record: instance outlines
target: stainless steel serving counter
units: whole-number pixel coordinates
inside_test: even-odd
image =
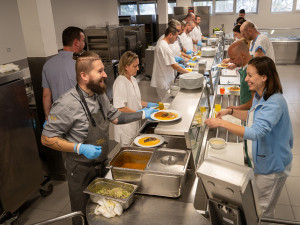
[[[175,199],[145,195],[136,195],[133,204],[126,210],[125,210],[121,216],[117,216],[109,219],[102,216],[98,216],[94,214],[95,204],[89,201],[87,205],[86,214],[89,225],[105,225],[103,224],[111,225],[138,225],[142,224],[149,225],[185,225],[210,225],[209,221],[195,210],[193,203],[198,182],[194,172],[190,170],[187,174],[185,189],[181,197]]]
[[[182,114],[182,118],[178,121],[171,122],[165,123],[162,122],[158,124],[154,131],[156,135],[157,134],[173,135],[184,136],[189,130],[195,113],[200,99],[202,95],[202,93],[204,87],[201,89],[188,90],[186,89],[181,89],[178,93],[175,98],[172,102],[169,108],[170,109],[176,110],[180,112]]]

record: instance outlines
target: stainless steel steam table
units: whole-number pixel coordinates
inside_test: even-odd
[[[182,195],[178,198],[169,198],[146,195],[136,195],[133,204],[126,210],[125,210],[121,216],[117,216],[109,219],[100,215],[98,216],[94,214],[95,204],[90,201],[88,202],[87,207],[86,214],[89,225],[97,225],[101,224],[114,225],[141,225],[139,224],[151,225],[210,225],[209,221],[195,210],[193,203],[198,181],[195,175],[194,171],[188,171],[187,175],[185,188]]]

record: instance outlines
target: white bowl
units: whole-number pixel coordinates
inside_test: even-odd
[[[211,138],[209,141],[210,146],[215,149],[222,149],[224,148],[226,143],[224,139],[220,138]]]

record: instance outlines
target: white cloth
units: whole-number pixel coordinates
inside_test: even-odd
[[[250,44],[250,48],[249,50],[251,55],[254,56],[256,51],[259,49],[260,49],[264,52],[265,56],[267,56],[273,60],[275,63],[275,56],[273,46],[271,42],[267,36],[263,34],[259,34],[256,39],[252,40]]]
[[[107,218],[111,218],[117,215],[120,216],[122,215],[123,211],[123,209],[120,203],[117,202],[112,200],[103,198],[104,199],[101,199],[97,202],[98,204],[95,209],[94,212],[96,215],[102,215]]]
[[[174,56],[182,57],[181,54],[180,47],[177,39],[173,44],[169,44],[169,46]]]
[[[152,77],[150,85],[153,87],[168,90],[175,77],[174,76],[174,71],[171,65],[176,64],[176,62],[173,54],[168,44],[165,40],[161,40],[157,45],[154,52],[154,61]]]
[[[178,56],[181,57],[181,54],[180,47],[177,39],[173,44],[169,44],[170,49],[174,56]],[[158,46],[158,44],[165,36],[164,34],[158,39],[157,44]]]
[[[180,39],[183,46],[186,50],[190,50],[193,51],[193,45],[192,38],[190,36],[186,36],[188,35],[184,32],[180,35]]]
[[[124,75],[119,75],[115,81],[113,87],[113,104],[115,108],[119,108],[128,107],[134,110],[138,110],[142,109],[141,100],[141,95],[139,87],[137,82],[135,78],[131,76],[131,83]],[[131,139],[137,134],[139,130],[141,125],[141,121],[137,121],[126,124],[118,125],[114,125],[114,135],[115,141],[120,142],[121,146],[125,146],[129,145]]]

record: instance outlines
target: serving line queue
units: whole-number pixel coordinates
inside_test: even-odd
[[[120,75],[120,82],[115,82],[119,87],[114,94],[119,100],[115,102],[116,108],[110,105],[105,94],[104,80],[106,75],[100,58],[88,51],[79,56],[76,63],[76,75],[78,85],[63,95],[53,104],[43,132],[42,143],[56,150],[68,152],[67,156],[67,173],[72,211],[84,211],[87,203],[87,196],[81,192],[95,176],[105,176],[105,162],[108,151],[108,127],[109,121],[118,124],[131,123],[142,118],[150,118],[151,114],[157,111],[154,107],[159,104],[143,102],[140,97],[140,92],[134,78],[136,74],[138,59],[133,55],[131,61],[127,55],[123,67],[124,77]],[[266,184],[265,177],[279,184],[272,187],[277,194],[260,200],[261,205],[267,216],[273,216],[274,207],[291,166],[292,132],[285,132],[286,142],[284,146],[279,145],[274,153],[269,147],[262,144],[269,140],[273,140],[277,134],[276,130],[272,133],[274,127],[283,125],[275,123],[284,118],[286,129],[291,129],[288,113],[285,108],[286,104],[281,95],[281,89],[269,90],[267,84],[271,78],[276,81],[271,81],[280,86],[280,82],[276,75],[276,68],[270,68],[264,64],[261,72],[256,66],[246,74],[249,89],[256,96],[250,112],[242,115],[248,115],[247,126],[243,133],[240,129],[232,130],[232,126],[226,128],[244,138],[248,138],[254,141],[247,144],[249,150],[246,154],[251,158],[254,171],[260,182]],[[189,73],[190,71],[176,63],[175,56],[180,57],[186,62],[192,58],[186,54],[189,50],[184,53],[181,41],[178,37],[179,31],[185,33],[181,25],[173,21],[166,30],[165,35],[156,45],[153,73],[151,85],[157,88],[157,93],[161,100],[168,98],[168,90],[174,81],[176,71],[180,73]],[[256,134],[256,129],[261,130],[261,126],[256,127],[255,115],[264,115],[264,108],[269,106],[277,109],[281,109],[282,113],[275,118],[270,117],[272,121],[265,121],[274,124],[263,132]],[[234,116],[240,117],[239,111],[232,107],[224,111],[219,112],[216,119],[208,119],[205,123],[210,127],[223,126],[221,116],[230,113]],[[121,131],[118,141],[127,144],[129,140],[141,125],[128,126],[129,132]],[[267,56],[250,61],[258,64],[264,62],[273,63]],[[260,186],[260,195],[271,192],[270,186]],[[179,47],[180,56],[174,54],[170,47],[173,43],[177,52]],[[123,140],[121,135],[126,132],[127,141]],[[273,165],[269,168],[265,168],[268,161]],[[264,99],[264,92],[268,92],[268,99]],[[260,116],[260,123],[268,118]],[[82,222],[74,220],[73,225]],[[273,95],[274,101],[267,100]],[[198,41],[197,45],[201,47],[202,43]],[[78,179],[83,179],[79,186]],[[264,74],[265,69],[270,74]],[[72,44],[76,42],[80,39],[75,39]],[[242,65],[235,64],[239,66],[245,66],[243,61]],[[263,156],[259,153],[262,148]],[[190,27],[184,29],[188,32]],[[189,20],[187,26],[191,25]],[[241,118],[246,120],[247,116]],[[133,104],[129,105],[130,100]],[[120,113],[122,111],[128,113]],[[283,156],[282,160],[279,156]]]

